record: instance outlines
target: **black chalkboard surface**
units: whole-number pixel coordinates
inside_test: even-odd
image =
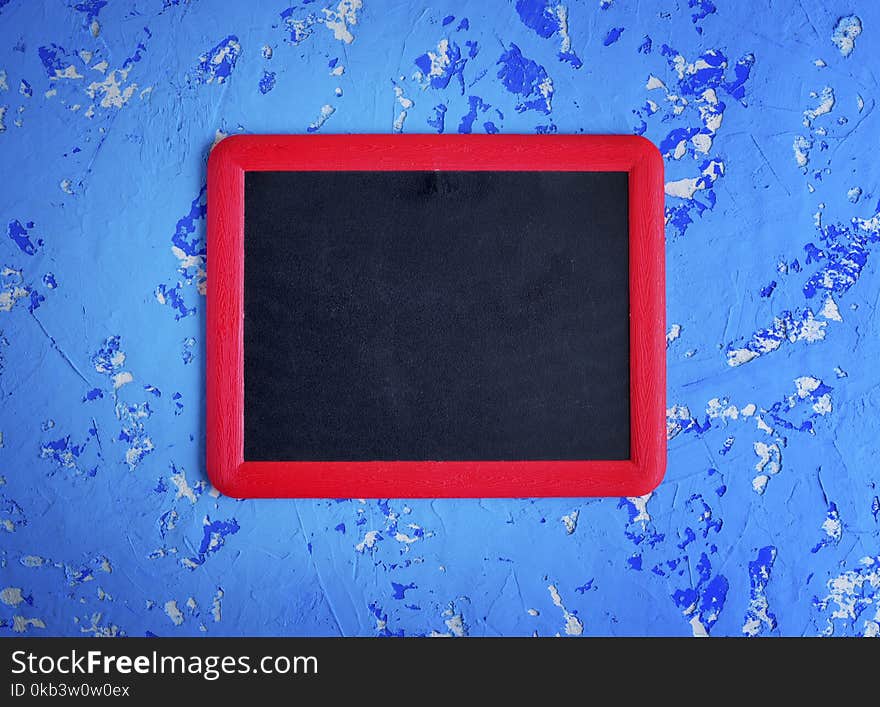
[[[627,172],[517,171],[245,171],[244,178],[244,461],[492,460],[624,460],[630,458],[629,243]]]

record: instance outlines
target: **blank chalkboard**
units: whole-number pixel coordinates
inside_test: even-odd
[[[246,171],[244,181],[244,461],[493,460],[624,460],[630,457],[630,382],[628,173],[622,172],[517,171]]]

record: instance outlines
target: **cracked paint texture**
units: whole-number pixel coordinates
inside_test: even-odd
[[[0,1],[0,161],[5,175],[0,217],[0,635],[541,635],[880,635],[880,488],[876,460],[880,435],[879,317],[880,167],[876,155],[880,5],[866,0],[739,3],[732,0],[504,0],[469,2],[151,0],[102,2]],[[205,160],[214,142],[240,132],[637,133],[657,143],[666,160],[668,413],[669,467],[664,484],[646,497],[618,499],[236,501],[220,496],[207,481],[204,465]]]

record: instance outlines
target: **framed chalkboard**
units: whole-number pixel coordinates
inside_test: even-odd
[[[240,497],[370,497],[642,495],[658,484],[665,467],[665,389],[662,159],[649,141],[630,136],[237,136],[221,141],[210,154],[208,183],[207,460],[211,481],[221,492]]]

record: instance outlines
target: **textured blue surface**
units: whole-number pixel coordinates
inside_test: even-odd
[[[880,494],[877,460],[880,400],[877,251],[880,247],[877,67],[880,63],[880,5],[874,2],[685,0],[554,2],[386,2],[375,0],[234,3],[204,0],[58,1],[0,0],[0,219],[0,634],[195,635],[203,634],[456,635],[562,634],[877,635],[880,630]],[[639,499],[376,501],[236,501],[217,496],[205,479],[203,442],[205,159],[213,141],[238,132],[643,133],[661,147],[667,160],[669,473],[655,494]]]

